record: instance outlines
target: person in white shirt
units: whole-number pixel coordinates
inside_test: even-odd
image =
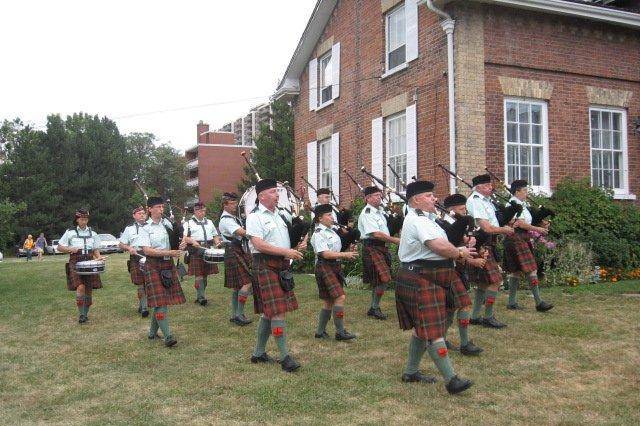
[[[133,210],[132,215],[134,220],[133,224],[126,227],[122,233],[119,240],[119,247],[129,253],[130,257],[127,262],[127,266],[132,283],[137,286],[138,306],[138,311],[144,319],[149,315],[146,295],[144,289],[144,275],[140,261],[143,257],[139,243],[142,233],[142,229],[146,224],[147,217],[145,207],[139,206]]]

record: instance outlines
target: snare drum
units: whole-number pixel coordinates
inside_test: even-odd
[[[217,263],[224,263],[224,256],[225,250],[216,248],[210,248],[203,251],[202,255],[203,261],[210,264]]]
[[[75,264],[75,270],[78,275],[96,275],[105,272],[105,262],[102,260],[91,260],[89,261],[80,261]]]

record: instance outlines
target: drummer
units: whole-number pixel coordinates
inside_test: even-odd
[[[240,326],[244,326],[253,322],[246,317],[244,312],[245,304],[252,290],[251,259],[248,249],[246,237],[246,232],[237,216],[238,204],[238,196],[234,193],[224,193],[222,198],[223,210],[219,224],[219,230],[225,244],[225,252],[224,261],[225,269],[224,286],[233,290],[231,302],[231,314],[230,321]]]
[[[83,208],[79,208],[76,212],[73,228],[67,230],[58,242],[58,250],[63,253],[70,253],[69,262],[65,264],[68,290],[76,292],[76,303],[79,313],[79,318],[78,322],[81,324],[88,322],[88,314],[89,308],[92,304],[92,290],[102,288],[101,280],[98,273],[90,275],[79,275],[76,271],[76,263],[94,260],[100,262],[104,265],[104,257],[100,255],[99,249],[100,239],[97,233],[88,227],[89,217],[89,211]]]
[[[159,197],[148,197],[147,204],[150,219],[143,228],[138,243],[146,257],[145,268],[145,290],[148,306],[154,309],[154,315],[152,316],[148,338],[152,340],[158,338],[158,329],[162,330],[165,346],[171,347],[178,343],[172,335],[169,328],[168,311],[168,305],[182,304],[186,302],[180,283],[177,270],[172,258],[179,258],[183,253],[185,242],[180,244],[179,250],[172,250],[169,238],[169,233],[172,229],[172,225],[163,219],[164,203],[163,199]]]
[[[208,301],[205,296],[205,292],[207,285],[207,276],[213,274],[219,274],[218,264],[205,262],[203,258],[203,249],[221,246],[221,241],[213,221],[205,217],[206,213],[206,207],[203,202],[199,201],[194,206],[194,214],[184,225],[184,241],[188,244],[187,248],[189,253],[189,264],[188,275],[195,275],[195,287],[197,295],[195,302],[203,306],[207,305]]]
[[[138,206],[133,210],[132,215],[134,220],[133,224],[126,227],[122,233],[119,240],[119,247],[124,250],[130,252],[130,258],[127,262],[127,266],[132,283],[137,286],[138,308],[138,312],[144,318],[148,317],[149,313],[147,305],[147,300],[144,288],[144,277],[140,262],[143,257],[139,243],[141,232],[146,223],[147,215],[144,207]]]

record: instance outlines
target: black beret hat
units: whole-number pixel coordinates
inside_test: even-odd
[[[238,195],[234,192],[227,192],[223,193],[223,199],[226,200],[236,200],[238,199]]]
[[[373,194],[377,192],[382,192],[382,190],[376,186],[369,186],[365,188],[364,189],[364,195],[365,197],[369,195]]]
[[[315,216],[319,218],[322,215],[326,213],[332,212],[333,208],[330,204],[319,204],[314,208],[314,212]]]
[[[406,190],[406,194],[407,200],[414,196],[422,193],[429,192],[433,192],[435,186],[433,182],[427,181],[413,181],[407,185]]]
[[[200,201],[198,201],[193,205],[194,209],[202,209],[206,207],[204,202]]]
[[[467,199],[464,195],[460,194],[454,194],[447,196],[443,201],[445,209],[446,208],[452,207],[454,206],[465,205],[467,200]]]
[[[256,191],[256,195],[263,191],[269,189],[278,187],[277,186],[277,181],[274,179],[263,179],[259,181],[258,182],[255,187]]]
[[[491,178],[489,174],[484,174],[473,177],[472,181],[472,185],[474,186],[491,182]]]
[[[319,188],[316,193],[318,195],[330,195],[330,189],[328,188]]]
[[[139,212],[140,211],[144,211],[144,207],[140,205],[140,206],[135,207],[132,212],[132,214],[135,214]]]
[[[510,191],[513,195],[517,191],[528,186],[528,182],[525,180],[519,179],[521,180],[514,180],[511,184]]]
[[[75,218],[79,218],[83,217],[85,218],[89,218],[89,212],[87,209],[83,208],[78,208],[75,213]]]
[[[150,197],[149,197],[147,201],[147,205],[148,207],[152,207],[157,205],[160,204],[164,204],[164,200],[160,197],[154,196]]]

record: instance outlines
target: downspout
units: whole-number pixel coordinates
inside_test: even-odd
[[[447,36],[447,67],[448,89],[448,105],[449,127],[449,166],[452,171],[457,171],[456,158],[456,130],[455,113],[454,54],[454,47],[453,40],[455,22],[450,15],[434,6],[432,0],[419,0],[418,4],[426,3],[427,8],[443,18],[441,25]],[[449,185],[451,194],[456,193],[456,182],[454,177],[450,177]]]

